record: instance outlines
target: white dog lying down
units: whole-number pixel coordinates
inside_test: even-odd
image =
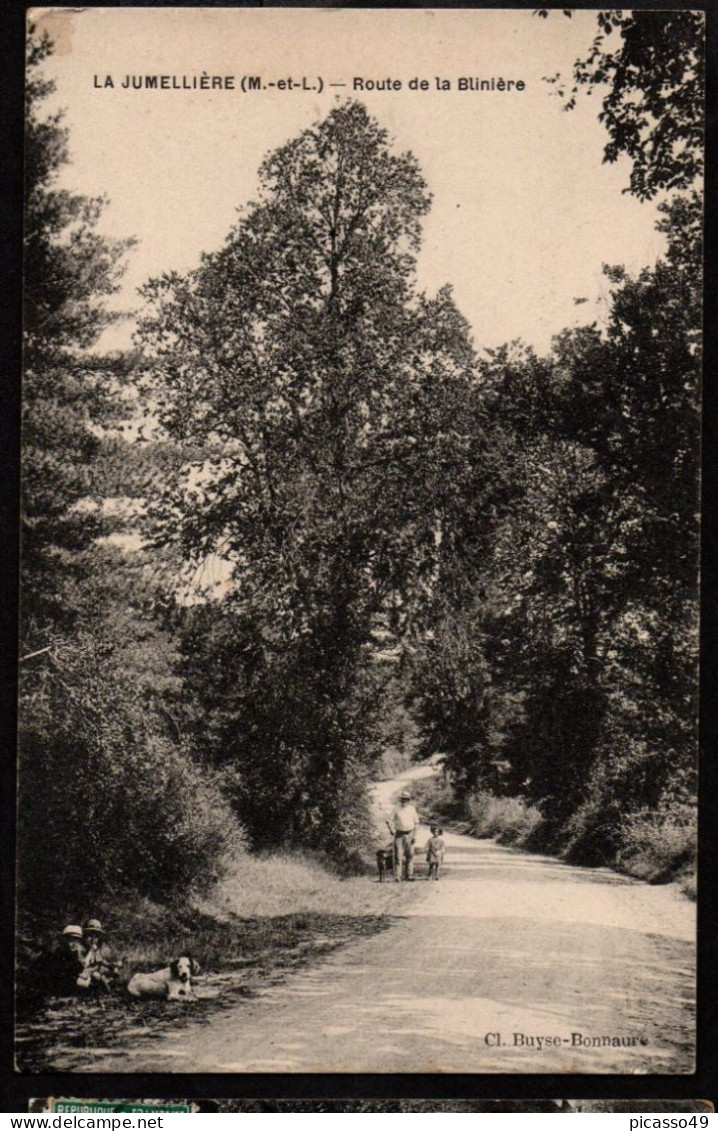
[[[175,999],[184,997],[192,998],[196,996],[191,985],[191,978],[201,973],[199,963],[189,955],[182,955],[173,961],[170,966],[156,972],[144,974],[140,973],[134,974],[127,985],[127,989],[130,995],[137,998],[158,998]]]

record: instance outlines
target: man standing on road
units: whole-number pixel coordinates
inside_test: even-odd
[[[393,809],[391,824],[394,840],[394,873],[396,882],[400,882],[403,877],[404,860],[406,860],[407,880],[414,881],[414,847],[416,835],[419,824],[419,817],[416,809],[411,803],[409,791],[403,790],[400,795],[399,804]]]

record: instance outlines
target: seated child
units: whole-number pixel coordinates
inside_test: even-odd
[[[42,965],[47,992],[63,996],[75,993],[77,980],[84,970],[85,948],[82,929],[79,925],[68,925],[63,929],[61,937],[62,943],[61,949],[54,950],[49,956],[42,956]]]
[[[445,846],[442,833],[442,828],[437,825],[431,825],[431,836],[426,845],[426,857],[429,868],[428,880],[434,879],[438,882],[441,864],[443,860]]]
[[[84,989],[96,989],[105,990],[110,989],[117,978],[121,964],[116,962],[112,951],[105,938],[105,932],[100,922],[95,919],[90,919],[84,931],[84,939],[87,945],[83,966],[83,970],[77,981],[77,987]]]

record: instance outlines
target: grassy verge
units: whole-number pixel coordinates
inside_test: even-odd
[[[527,845],[538,836],[544,822],[539,811],[520,798],[499,797],[483,791],[462,800],[456,798],[449,783],[437,778],[417,782],[416,795],[423,812],[447,827],[452,826],[458,830],[480,838],[491,838],[502,844],[521,846]]]
[[[685,895],[692,899],[696,899],[696,863],[697,845],[694,813],[689,810],[662,814],[652,813],[636,814],[627,819],[621,829],[621,844],[617,854],[617,863],[621,870],[652,883],[678,882]]]
[[[161,968],[178,955],[189,950],[203,966],[197,985],[197,1002],[148,1002],[131,1000],[121,985],[111,993],[97,998],[58,997],[35,976],[42,970],[42,956],[54,945],[59,924],[25,924],[21,934],[27,940],[19,955],[16,1060],[20,1071],[89,1070],[93,1055],[157,1039],[165,1032],[208,1019],[214,1011],[232,1006],[352,941],[384,930],[416,894],[410,885],[379,884],[366,875],[344,879],[313,858],[286,853],[264,857],[241,856],[235,860],[224,878],[209,894],[166,907],[146,899],[110,899],[86,913],[102,918],[116,953],[123,958],[123,982],[135,971]]]
[[[654,884],[675,882],[689,899],[696,899],[696,849],[695,816],[689,807],[663,814],[648,812],[617,818],[607,839],[605,824],[592,829],[588,813],[577,812],[565,829],[552,830],[537,808],[528,804],[521,798],[499,797],[483,791],[464,799],[457,799],[450,784],[439,777],[416,782],[415,797],[426,819],[435,819],[447,827],[481,838],[491,838],[499,843],[554,854],[576,864],[608,866],[624,874]]]

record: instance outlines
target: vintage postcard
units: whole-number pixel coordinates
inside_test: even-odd
[[[16,1068],[21,1072],[687,1074],[695,1071],[697,700],[704,15],[694,10],[57,8],[29,10],[27,60]]]

